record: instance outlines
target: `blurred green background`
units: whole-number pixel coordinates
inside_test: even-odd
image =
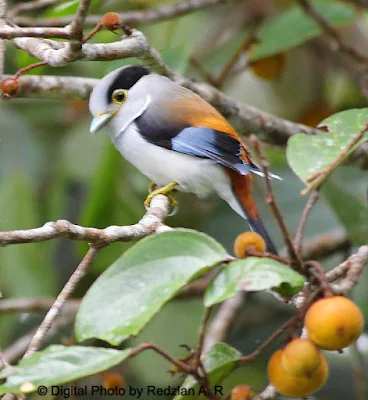
[[[136,222],[145,212],[143,202],[147,194],[148,180],[120,157],[104,131],[94,136],[88,135],[90,118],[87,101],[15,99],[8,102],[2,101],[0,109],[0,230],[24,229],[39,226],[50,220],[67,219],[74,223],[102,228],[111,224],[124,225]],[[313,125],[337,111],[366,105],[353,72],[325,47],[322,39],[316,38],[290,50],[285,55],[285,65],[275,79],[262,79],[244,65],[246,54],[241,55],[235,73],[230,74],[221,89],[228,95],[284,118]],[[233,53],[249,35],[253,22],[271,17],[288,9],[293,1],[240,1],[200,11],[172,20],[138,26],[147,36],[150,43],[159,50],[170,67],[187,76],[199,80],[205,79],[196,66],[198,62],[205,71],[213,76],[219,75]],[[69,277],[87,249],[86,244],[60,239],[38,244],[8,246],[0,250],[0,288],[4,298],[55,296]],[[203,309],[201,299],[173,300],[131,344],[152,341],[176,356],[186,356],[179,344],[195,345]],[[176,216],[166,219],[169,226],[194,228],[212,235],[231,252],[235,236],[249,227],[223,202],[214,196],[201,201],[191,195],[178,195],[180,209]],[[249,294],[244,308],[237,319],[228,343],[245,353],[252,351],[292,314],[293,310],[266,294]],[[266,147],[272,171],[285,179],[273,182],[276,196],[291,231],[295,232],[306,198],[299,196],[303,185],[286,164],[285,149]],[[144,354],[115,370],[120,371],[130,386],[163,386],[179,384],[181,377],[171,378],[167,372],[169,365],[155,354]],[[327,385],[312,398],[321,400],[338,399],[358,399],[352,358],[346,350],[343,355],[329,355],[331,373]],[[340,208],[350,208],[342,194],[347,193],[367,207],[367,173],[356,169],[341,166],[331,179],[340,187],[341,199]],[[43,314],[0,315],[0,348],[5,349],[40,323]],[[32,74],[81,76],[99,78],[117,67],[137,60],[107,62],[76,62],[61,69],[45,67],[34,70]],[[255,363],[232,374],[225,382],[227,389],[239,383],[247,383],[260,392],[266,383],[266,364],[272,349],[268,349]],[[322,198],[313,211],[306,227],[306,238],[342,227],[337,213]],[[75,297],[81,297],[96,277],[129,247],[132,243],[114,243],[101,252],[88,275],[81,283]],[[102,14],[108,11],[144,10],[165,3],[161,1],[131,0],[93,0],[90,13]],[[254,189],[264,222],[279,248],[283,246],[281,234],[264,203],[264,183],[261,178],[254,178]],[[364,34],[368,29],[368,18],[362,12],[359,19],[340,31],[359,48],[366,46]],[[7,45],[5,73],[11,74],[36,60]],[[352,294],[368,319],[368,281],[366,272]],[[33,14],[54,17],[73,14],[77,4],[73,1],[38,11]],[[70,324],[58,331],[49,341],[57,343],[72,336],[73,328]],[[113,33],[104,31],[94,37],[91,42],[110,42],[118,39]],[[322,263],[327,269],[345,259],[347,254],[336,254]],[[368,369],[368,344],[365,335],[360,344],[363,350],[366,376]],[[87,382],[100,382],[102,377],[90,377]]]

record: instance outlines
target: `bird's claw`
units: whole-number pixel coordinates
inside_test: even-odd
[[[169,214],[170,216],[176,214],[178,206],[178,202],[172,193],[173,189],[178,185],[175,181],[163,187],[156,189],[155,188],[156,185],[153,183],[150,184],[149,189],[149,193],[144,203],[144,206],[148,209],[153,198],[157,195],[161,194],[167,196],[170,201],[171,206],[173,209],[171,213]]]

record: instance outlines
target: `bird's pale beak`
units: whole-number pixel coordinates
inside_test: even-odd
[[[117,114],[118,110],[114,110],[114,111],[104,113],[97,116],[92,119],[90,126],[90,132],[91,134],[95,134],[97,132],[104,126]]]

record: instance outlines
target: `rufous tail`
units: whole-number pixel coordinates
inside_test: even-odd
[[[251,183],[251,175],[242,175],[233,170],[229,170],[229,174],[232,182],[234,193],[247,218],[247,221],[252,231],[254,231],[261,235],[265,241],[267,246],[267,251],[276,255],[278,254],[275,246],[273,242],[267,232],[260,218],[258,210],[252,194]]]

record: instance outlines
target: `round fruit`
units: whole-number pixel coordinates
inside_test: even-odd
[[[8,99],[16,94],[18,90],[19,86],[19,85],[17,80],[13,78],[6,78],[5,80],[1,82],[1,85],[2,95],[4,99]]]
[[[254,249],[258,252],[264,253],[266,249],[266,244],[263,238],[258,234],[254,232],[245,232],[237,236],[234,245],[234,253],[237,258],[247,258],[247,249]]]
[[[113,31],[121,27],[121,19],[119,15],[119,14],[112,12],[107,12],[103,17],[101,23],[102,26],[106,29]]]
[[[274,80],[280,78],[285,69],[286,65],[287,57],[286,53],[278,53],[280,54],[273,55],[269,57],[261,59],[250,64],[250,70],[258,77],[265,80]]]
[[[328,350],[340,350],[356,341],[363,331],[364,321],[361,311],[352,301],[342,296],[335,296],[319,300],[312,305],[307,312],[305,318],[305,325],[308,331],[308,337],[320,348]]]
[[[238,385],[233,388],[230,393],[230,400],[250,400],[252,397],[252,390],[248,385],[242,384],[243,385]]]
[[[321,362],[320,357],[320,353],[318,349],[310,340],[306,339],[296,339],[287,344],[287,345],[283,350],[281,360],[282,367],[290,374],[297,377],[308,377],[320,366]]]
[[[305,397],[315,392],[323,386],[327,379],[328,375],[328,366],[324,356],[320,353],[320,365],[309,377],[297,377],[290,374],[283,368],[281,361],[283,350],[277,350],[270,359],[268,365],[268,376],[270,381],[279,393],[285,396],[292,397]]]
[[[105,389],[116,388],[114,387],[123,388],[125,385],[125,381],[123,377],[120,374],[116,373],[104,373],[104,378],[103,385]]]

